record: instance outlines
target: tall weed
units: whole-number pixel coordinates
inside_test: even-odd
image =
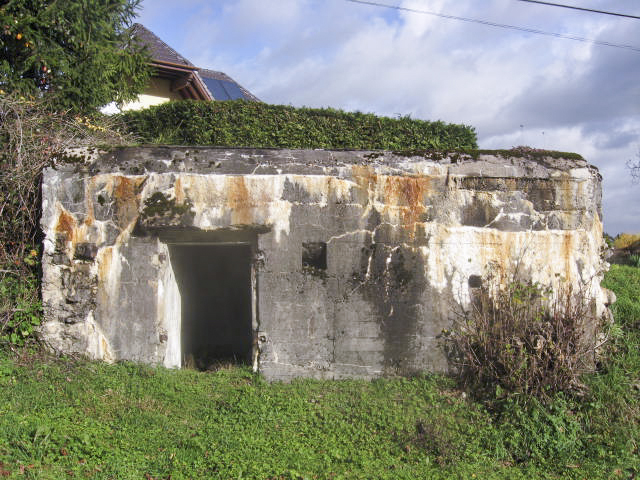
[[[562,285],[555,293],[535,283],[515,279],[502,289],[494,279],[488,279],[476,292],[469,310],[461,312],[452,330],[445,335],[445,346],[463,381],[481,396],[499,397],[501,393],[531,395],[543,400],[557,392],[580,392],[584,387],[579,377],[594,367],[597,333],[599,322],[592,314],[586,299],[569,284]]]

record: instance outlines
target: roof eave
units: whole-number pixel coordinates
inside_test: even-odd
[[[194,89],[201,98],[197,98],[200,100],[213,100],[213,97],[206,86],[197,72],[194,72],[191,83]]]
[[[170,70],[186,72],[191,72],[199,70],[197,67],[174,63],[155,59],[151,59],[150,66],[160,69],[166,69]]]
[[[162,61],[152,60],[149,65],[157,70],[158,76],[168,78],[172,80],[172,90],[179,91],[182,96],[189,99],[198,100],[213,100],[213,97],[200,77],[197,72],[197,67],[194,67]]]

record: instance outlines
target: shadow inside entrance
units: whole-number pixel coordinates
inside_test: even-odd
[[[252,350],[252,321],[251,246],[245,243],[233,243],[231,244],[174,244],[169,246],[171,261],[181,297],[181,340],[182,366],[196,368],[200,370],[214,369],[222,363],[245,363],[250,362]]]

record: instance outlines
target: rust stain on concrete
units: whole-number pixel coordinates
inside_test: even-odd
[[[185,200],[185,194],[184,189],[182,183],[182,179],[179,175],[177,177],[174,184],[174,189],[175,199],[176,203],[181,205],[184,204]]]
[[[110,293],[108,290],[109,286],[109,278],[112,267],[113,259],[113,247],[105,247],[99,256],[97,268],[98,276],[98,293],[99,299],[102,305],[109,305]]]
[[[482,246],[480,250],[481,254],[481,263],[485,268],[489,269],[486,273],[493,275],[501,281],[507,281],[514,272],[513,269],[519,267],[512,262],[513,255],[515,255],[514,248],[513,236],[509,235],[504,235],[504,232],[489,230],[485,230],[480,235],[480,242]]]
[[[231,210],[232,220],[232,224],[239,225],[247,225],[252,223],[251,206],[248,189],[245,183],[245,178],[241,176],[229,176],[226,181],[227,187],[227,205]]]
[[[103,282],[107,280],[109,273],[111,269],[113,250],[110,246],[104,249],[98,265],[98,274],[99,280]]]
[[[423,177],[390,176],[385,178],[384,187],[384,200],[386,205],[400,207],[402,211],[402,224],[404,228],[409,230],[410,238],[414,239],[416,224],[421,222],[421,217],[426,211],[424,200],[427,192],[431,189],[431,177]]]
[[[91,177],[87,183],[85,195],[87,208],[87,214],[84,223],[88,228],[93,225],[95,218],[93,199],[94,192],[95,188],[95,177]]]
[[[139,191],[140,187],[147,178],[132,178],[118,175],[115,179],[114,193],[116,209],[115,216],[117,225],[123,230],[138,216],[140,203]]]
[[[65,235],[68,241],[75,242],[75,235],[76,221],[74,217],[69,213],[63,210],[59,215],[58,221],[55,228],[56,233],[60,233]]]
[[[354,165],[352,168],[353,179],[357,185],[356,200],[364,206],[368,205],[370,197],[370,193],[375,191],[375,187],[378,181],[378,176],[375,172],[374,168],[370,166]]]

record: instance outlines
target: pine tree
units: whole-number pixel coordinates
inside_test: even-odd
[[[76,111],[91,111],[112,101],[120,103],[134,99],[147,83],[149,78],[148,57],[144,49],[133,41],[128,28],[141,0],[7,0],[0,8],[0,90],[32,98],[48,97],[56,107]]]

